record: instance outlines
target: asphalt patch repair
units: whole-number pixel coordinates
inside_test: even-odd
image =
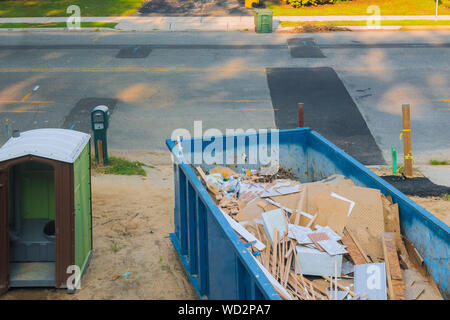
[[[304,103],[304,112],[305,126],[315,130],[350,155],[365,165],[386,164],[378,146],[359,110],[341,80],[333,69],[328,67],[320,67],[318,68],[267,68],[266,72],[275,118],[275,123],[278,129],[290,129],[298,127],[298,103]]]
[[[320,49],[316,44],[312,38],[295,38],[287,40],[290,52],[292,58],[324,58],[326,57]]]
[[[149,55],[152,50],[150,47],[146,46],[131,46],[127,47],[121,48],[116,56],[116,58],[145,58]]]
[[[450,194],[450,187],[435,184],[426,177],[420,177],[404,178],[403,176],[392,175],[388,176],[381,176],[381,178],[388,182],[403,193],[407,195],[423,197],[440,197],[446,194]]]
[[[94,107],[101,105],[106,105],[109,109],[111,115],[117,103],[117,99],[91,97],[93,98],[84,98],[78,101],[76,105],[72,108],[69,114],[67,115],[61,128],[68,129],[72,129],[86,133],[91,134],[91,112]]]

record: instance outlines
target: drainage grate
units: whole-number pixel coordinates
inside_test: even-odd
[[[149,55],[152,50],[150,47],[146,46],[128,46],[130,47],[125,47],[121,48],[116,56],[116,58],[145,58]]]
[[[319,48],[316,44],[312,38],[295,38],[291,39],[288,39],[288,44],[290,52],[292,58],[324,58],[326,57]]]

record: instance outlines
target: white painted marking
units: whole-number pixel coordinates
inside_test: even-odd
[[[348,215],[349,217],[352,211],[354,206],[355,206],[355,202],[341,196],[333,192],[332,191],[331,196],[332,196],[336,198],[350,203],[349,212],[348,210]]]

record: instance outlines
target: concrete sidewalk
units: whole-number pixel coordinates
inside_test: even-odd
[[[251,16],[241,16],[213,17],[208,17],[82,17],[81,22],[114,22],[118,23],[115,29],[126,31],[245,31],[254,29],[254,18]],[[372,16],[275,16],[273,20],[274,31],[279,27],[280,21],[363,21]],[[63,22],[67,21],[68,17],[24,17],[22,18],[0,18],[0,23],[48,23]],[[436,16],[380,16],[381,20],[437,20],[441,21],[450,20],[450,15],[434,17]],[[368,29],[363,26],[356,29]]]

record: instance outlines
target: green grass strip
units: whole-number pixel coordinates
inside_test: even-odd
[[[303,21],[281,21],[280,24],[283,27],[295,27],[307,25],[322,26],[366,26],[368,22],[364,21]],[[433,26],[450,25],[450,20],[439,21],[431,20],[388,20],[384,21],[380,21],[380,26]]]
[[[347,15],[372,15],[374,12],[367,12],[368,6],[378,6],[380,9],[380,15],[435,15],[435,0],[337,0],[332,4],[328,4],[313,6],[306,6],[298,8],[293,8],[292,6],[281,3],[281,1],[272,1],[266,1],[267,8],[273,10],[274,16],[306,16]],[[450,14],[450,0],[439,0],[438,15],[446,15]]]
[[[144,163],[137,161],[130,161],[122,157],[118,157],[112,156],[108,158],[108,165],[102,167],[95,163],[95,156],[91,156],[93,169],[99,172],[104,174],[123,175],[135,175],[146,176],[146,171],[142,168],[145,166],[153,168],[153,166],[144,164]]]
[[[98,16],[102,17],[111,16],[126,16],[135,13],[145,0],[0,0],[0,17],[60,17],[69,16],[72,14],[67,12],[67,8],[72,5],[76,5],[80,7],[80,12],[82,17]]]

